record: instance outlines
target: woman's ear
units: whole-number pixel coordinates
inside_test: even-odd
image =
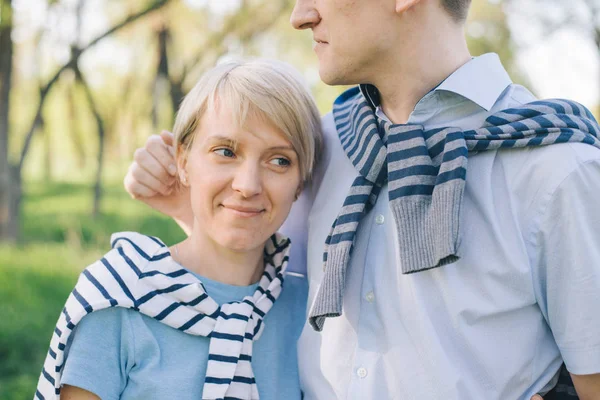
[[[420,2],[422,0],[395,0],[396,5],[395,9],[397,14],[401,14],[405,12]]]
[[[189,185],[188,176],[186,168],[187,164],[187,158],[184,150],[180,146],[177,151],[177,172],[180,183],[187,188]]]
[[[182,185],[186,187],[190,186],[187,178],[187,172],[184,170],[179,170],[179,179]]]

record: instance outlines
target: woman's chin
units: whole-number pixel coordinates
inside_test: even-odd
[[[263,248],[266,241],[268,237],[263,239],[262,235],[254,233],[247,233],[241,234],[229,235],[218,240],[219,244],[224,247],[232,251],[239,252],[255,251],[258,248]]]

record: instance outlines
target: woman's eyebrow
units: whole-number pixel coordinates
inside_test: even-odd
[[[290,145],[280,145],[282,146],[278,146],[270,147],[269,150],[286,150],[295,151],[293,147]]]
[[[230,137],[221,135],[215,135],[207,138],[210,142],[215,142],[224,143],[233,148],[237,148],[239,144],[238,141],[235,140]]]
[[[236,140],[228,136],[220,135],[214,135],[207,138],[208,141],[212,143],[216,142],[219,143],[223,143],[230,147],[234,149],[234,150],[238,148],[240,143]],[[281,145],[273,146],[268,148],[269,151],[291,151],[295,152],[295,150],[291,144],[287,144],[285,145]]]

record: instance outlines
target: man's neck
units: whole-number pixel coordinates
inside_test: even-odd
[[[247,286],[258,282],[264,270],[263,248],[247,251],[235,251],[221,246],[194,229],[189,237],[172,248],[171,253],[177,262],[193,272],[212,280],[235,286]]]
[[[401,124],[407,122],[416,105],[427,93],[433,89],[459,68],[471,59],[463,33],[455,27],[449,27],[446,31],[427,38],[413,46],[414,51],[410,54],[403,53],[396,59],[392,58],[386,65],[386,71],[377,75],[377,80],[373,82],[380,92],[381,106],[387,117],[394,123]]]

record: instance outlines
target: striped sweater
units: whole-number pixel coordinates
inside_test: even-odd
[[[600,148],[600,128],[589,110],[576,102],[565,100],[537,101],[490,115],[482,128],[464,131],[454,127],[426,130],[423,126],[408,124],[393,124],[377,118],[371,104],[357,86],[341,94],[334,103],[333,113],[340,142],[348,158],[354,166],[358,174],[334,223],[326,240],[323,256],[325,274],[312,306],[309,319],[311,326],[319,332],[323,329],[326,318],[340,316],[342,309],[346,270],[350,261],[354,240],[361,221],[376,202],[382,187],[387,184],[390,209],[393,215],[398,239],[398,249],[403,273],[415,273],[453,263],[461,257],[460,216],[467,172],[468,152],[550,145],[558,143],[579,142]]]
[[[60,399],[61,373],[68,355],[67,343],[72,332],[83,317],[92,312],[111,307],[121,307],[133,309],[185,333],[210,338],[208,361],[203,391],[203,399],[259,399],[251,364],[253,340],[259,338],[264,328],[263,319],[280,294],[287,265],[290,240],[278,234],[273,235],[265,246],[265,270],[254,295],[237,302],[228,303],[220,306],[208,296],[204,287],[197,277],[169,260],[171,255],[167,246],[156,238],[129,232],[115,233],[111,238],[112,250],[98,261],[89,266],[82,272],[61,313],[54,331],[35,395],[36,399]]]

